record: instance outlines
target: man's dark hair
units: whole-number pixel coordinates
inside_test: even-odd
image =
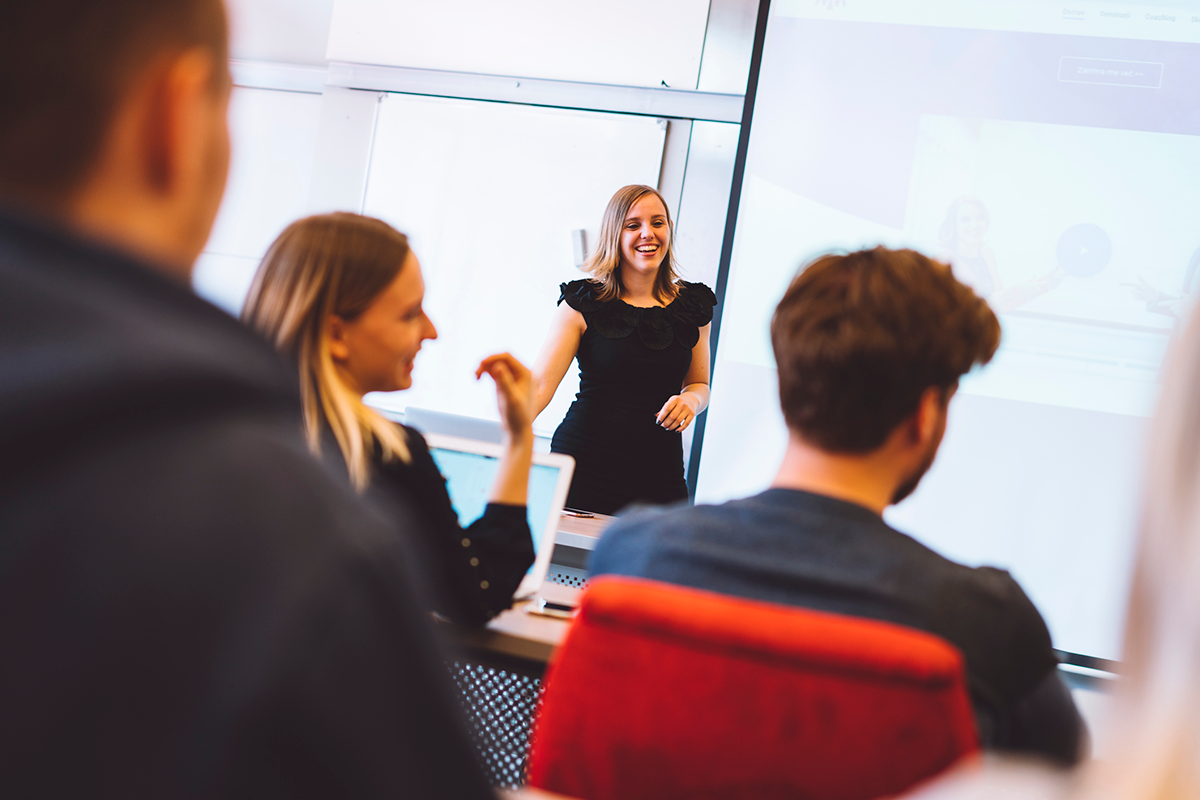
[[[86,179],[89,169],[94,166],[116,110],[139,72],[163,54],[196,46],[208,47],[222,66],[228,57],[226,12],[221,0],[24,0],[7,4],[0,23],[0,164],[0,195],[33,203],[59,204]]]
[[[900,422],[916,411],[922,394],[931,386],[949,391],[972,366],[989,362],[1000,343],[1000,324],[986,302],[952,276],[950,268],[911,250],[891,250],[881,247],[842,255],[824,255],[803,268],[793,280],[777,308],[771,324],[771,337],[778,370],[782,411],[789,427],[807,442],[828,452],[863,453],[879,448]]]

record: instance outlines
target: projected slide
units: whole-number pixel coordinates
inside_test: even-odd
[[[1086,3],[1074,28],[1046,4],[846,2],[773,2],[762,60],[697,490],[697,502],[715,502],[760,491],[771,481],[786,443],[768,334],[770,314],[797,267],[819,253],[877,245],[912,247],[949,263],[1001,316],[1004,339],[994,364],[966,378],[954,403],[942,455],[916,495],[889,513],[888,521],[954,559],[1009,568],[1047,615],[1058,648],[1118,659],[1146,419],[1154,411],[1164,354],[1200,283],[1200,43],[1200,24],[1163,27],[1142,12],[1100,14]]]

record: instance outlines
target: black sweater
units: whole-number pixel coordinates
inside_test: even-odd
[[[427,607],[456,622],[469,625],[480,625],[511,606],[512,596],[536,557],[525,506],[488,503],[483,514],[464,529],[453,506],[445,482],[420,432],[402,425],[412,461],[374,459],[366,497],[386,515],[416,513],[420,523],[403,542],[410,554],[414,582],[421,586]],[[322,453],[331,470],[346,475],[346,463],[332,435],[327,430]]]
[[[308,454],[302,437],[294,375],[257,336],[180,285],[144,265],[50,227],[0,215],[0,769],[6,797],[491,797],[457,714],[427,617],[413,599],[397,539],[420,523],[399,510],[386,524]]]
[[[416,509],[420,515],[433,583],[434,608],[455,621],[470,624],[481,624],[510,606],[513,595],[535,558],[526,507],[489,503],[482,515],[465,529],[461,528],[446,487],[446,480],[439,471],[421,434],[414,429],[405,427],[412,457],[411,465],[396,462],[378,467],[377,489],[402,505]]]

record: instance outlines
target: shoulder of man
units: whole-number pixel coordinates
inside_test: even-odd
[[[1058,664],[1046,623],[1036,607],[1017,582],[1007,571],[990,567],[973,568],[956,565],[939,580],[932,602],[938,611],[938,625],[944,635],[963,650],[973,672],[987,680],[1006,702],[1015,702],[1024,696]]]
[[[1051,645],[1050,634],[1040,613],[1019,584],[1008,571],[990,566],[972,567],[953,561],[907,535],[897,532],[899,536],[895,541],[907,548],[909,569],[919,569],[921,574],[914,577],[922,588],[926,610],[936,631],[965,650],[974,649],[968,656],[986,654],[989,660],[1008,661],[1015,670],[1014,680],[1031,685],[1057,663]]]
[[[604,532],[588,562],[589,572],[593,575],[608,573],[632,575],[643,575],[648,565],[668,540],[692,534],[709,519],[705,510],[713,507],[691,507],[679,505],[662,507],[650,506],[635,506],[620,515]]]

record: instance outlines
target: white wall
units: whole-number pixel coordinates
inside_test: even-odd
[[[235,87],[230,103],[230,125],[232,144],[231,168],[225,196],[212,233],[192,276],[196,293],[236,315],[262,255],[285,226],[306,213],[317,142],[317,128],[322,110],[321,95]]]
[[[326,52],[334,0],[226,0],[229,13],[231,32],[231,57],[240,60],[264,61],[308,65],[322,65],[326,63]]]
[[[589,0],[439,0],[435,2],[396,2],[392,0],[336,0],[327,56],[333,60],[438,70],[621,85],[696,89],[710,0],[610,0],[600,3]]]

